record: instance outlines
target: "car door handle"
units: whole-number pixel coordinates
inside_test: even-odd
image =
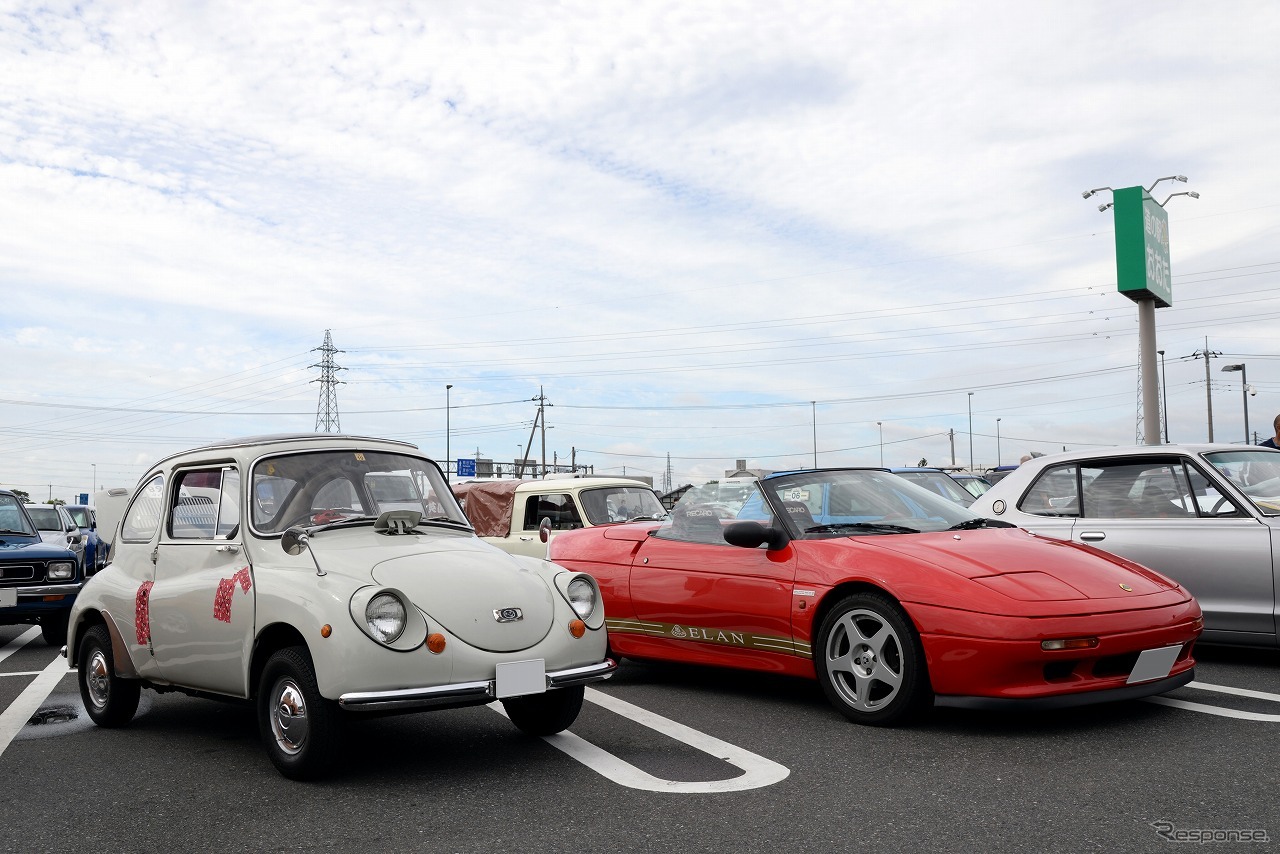
[[[533,536],[519,536],[519,539],[524,542],[529,542],[535,539]]]
[[[1104,532],[1082,532],[1079,538],[1083,541],[1100,541],[1105,540],[1106,536]]]
[[[215,548],[215,552],[234,554],[239,552],[239,546],[235,544],[222,544]]]

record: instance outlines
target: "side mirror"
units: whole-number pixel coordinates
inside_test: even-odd
[[[67,538],[69,543],[75,545],[79,545],[82,541],[83,537],[79,532],[72,534],[68,534]]]
[[[731,545],[746,548],[757,548],[764,543],[770,551],[779,549],[787,544],[787,536],[783,531],[774,527],[766,527],[755,521],[740,521],[728,525],[724,530],[724,540]]]
[[[295,556],[308,548],[308,543],[309,537],[305,530],[297,526],[287,529],[282,536],[281,541],[282,548],[288,555]]]
[[[545,544],[549,541],[551,530],[551,521],[549,517],[543,517],[539,525],[538,532],[540,541]]]

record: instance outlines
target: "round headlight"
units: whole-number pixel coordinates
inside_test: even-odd
[[[381,593],[371,599],[364,610],[368,630],[374,638],[385,644],[393,643],[403,632],[406,622],[406,608],[398,597],[389,593]]]
[[[567,592],[569,601],[574,610],[580,617],[585,618],[591,614],[595,608],[598,594],[595,585],[587,578],[580,576],[570,581],[567,587]]]

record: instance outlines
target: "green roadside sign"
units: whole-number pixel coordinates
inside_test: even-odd
[[[1140,185],[1113,191],[1118,291],[1134,301],[1153,299],[1158,307],[1169,307],[1172,303],[1171,275],[1167,212]]]

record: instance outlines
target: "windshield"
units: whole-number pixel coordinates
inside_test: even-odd
[[[1280,515],[1280,451],[1258,449],[1209,453],[1204,456],[1214,468],[1241,490],[1261,513],[1270,516]]]
[[[92,524],[88,507],[71,507],[69,506],[65,508],[77,526],[81,528],[90,528]]]
[[[895,472],[898,476],[925,487],[944,497],[968,507],[976,497],[968,491],[949,475],[942,472]]]
[[[61,532],[63,528],[61,519],[55,508],[51,506],[45,507],[34,506],[25,508],[38,529],[44,531],[56,531]]]
[[[0,533],[23,534],[30,536],[38,536],[28,516],[15,496],[9,495],[0,495]]]
[[[667,514],[654,492],[647,487],[614,486],[582,490],[579,497],[584,511],[591,526],[614,522],[624,522],[642,518],[656,520],[665,518]]]
[[[786,512],[785,520],[793,536],[804,538],[847,535],[944,531],[960,523],[979,518],[965,507],[896,475],[881,471],[855,470],[815,470],[768,478],[761,485]]]
[[[424,459],[396,453],[348,450],[325,450],[283,455],[262,459],[254,465],[251,481],[252,525],[261,534],[279,534],[291,526],[327,524],[347,518],[376,517],[389,510],[408,510],[420,512],[424,520],[432,519],[469,525],[436,465]]]

